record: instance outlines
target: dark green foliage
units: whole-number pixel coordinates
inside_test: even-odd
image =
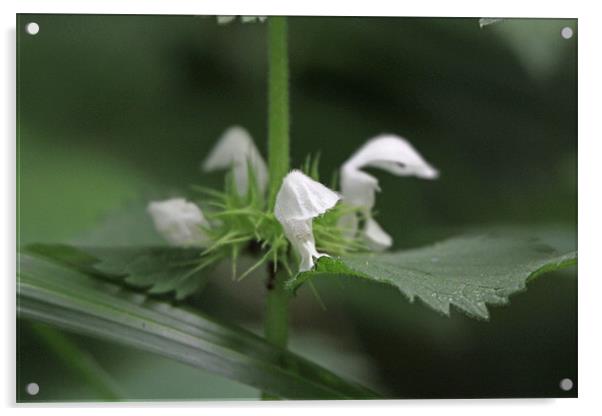
[[[397,288],[412,301],[417,297],[437,311],[448,315],[451,303],[474,318],[489,319],[487,304],[496,305],[506,304],[510,295],[525,289],[528,280],[542,273],[576,264],[577,252],[561,254],[536,240],[512,237],[490,236],[469,236],[454,238],[426,247],[392,253],[358,255],[335,258],[322,258],[318,261],[316,271],[302,273],[288,282],[289,289],[295,289],[307,280],[318,277],[353,276],[391,285]]]
[[[149,294],[157,295],[172,294],[178,300],[183,299],[202,289],[209,277],[205,269],[213,260],[212,256],[201,257],[201,248],[151,247],[123,247],[112,248],[74,247],[66,245],[35,244],[27,247],[27,251],[43,256],[52,260],[75,268],[86,273],[116,281]]]
[[[106,339],[162,355],[262,389],[278,397],[294,399],[327,399],[376,398],[375,393],[352,382],[346,381],[329,371],[285,350],[273,347],[257,336],[238,327],[230,327],[198,312],[152,300],[131,291],[91,277],[75,269],[22,253],[19,259],[18,303],[17,308],[20,317],[40,321],[72,331]]]

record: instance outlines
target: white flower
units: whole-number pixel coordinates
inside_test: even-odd
[[[241,22],[244,23],[254,23],[258,21],[262,24],[267,18],[267,16],[240,16]],[[217,23],[221,25],[227,24],[233,22],[237,16],[217,16]]]
[[[182,198],[175,198],[162,201],[156,201],[149,203],[147,209],[152,218],[157,231],[170,243],[174,245],[197,245],[201,246],[207,243],[208,239],[203,231],[202,227],[208,227],[209,225],[199,207],[193,203],[189,202]]]
[[[373,249],[380,250],[391,246],[392,239],[370,215],[375,203],[375,192],[380,191],[377,178],[361,170],[362,168],[371,167],[379,168],[399,176],[414,176],[425,179],[434,179],[438,177],[438,171],[428,164],[414,148],[403,138],[393,135],[381,135],[369,141],[363,146],[344,163],[341,169],[341,190],[345,202],[351,206],[360,207],[366,219],[362,232]],[[357,226],[357,218],[343,218],[341,223],[354,233]]]
[[[233,168],[237,189],[240,195],[246,195],[249,185],[248,162],[253,170],[259,189],[261,193],[265,192],[268,180],[268,173],[266,163],[257,149],[250,134],[243,128],[239,126],[232,126],[224,132],[204,162],[202,167],[206,171],[210,171]]]
[[[323,214],[336,205],[340,198],[338,194],[320,183],[310,178],[298,170],[292,170],[284,179],[276,198],[274,212],[277,219],[281,224],[288,240],[297,251],[301,258],[299,272],[311,270],[314,265],[314,259],[327,255],[317,252],[312,229],[312,222],[314,218]]]

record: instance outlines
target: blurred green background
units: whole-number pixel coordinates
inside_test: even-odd
[[[376,197],[380,223],[395,237],[395,248],[412,247],[466,231],[491,227],[520,227],[562,250],[576,249],[577,193],[577,20],[511,19],[480,29],[477,18],[343,18],[297,17],[289,19],[292,127],[292,162],[299,167],[307,154],[321,151],[321,174],[327,179],[362,142],[384,131],[405,136],[443,175],[435,182],[376,173],[384,191]],[[260,24],[217,25],[214,16],[19,15],[17,21],[18,81],[18,242],[82,242],[98,244],[131,244],[157,241],[143,206],[148,199],[186,193],[191,183],[221,187],[222,174],[202,175],[198,165],[223,130],[234,123],[247,127],[263,152],[266,148],[266,27]],[[504,308],[493,308],[490,323],[471,320],[455,310],[448,319],[418,303],[413,305],[389,288],[359,283],[321,282],[317,287],[327,307],[325,311],[306,289],[294,300],[291,349],[394,397],[574,397],[577,393],[577,269],[572,269],[543,276]],[[159,357],[68,333],[68,337],[96,360],[122,389],[124,400],[256,399],[257,390]],[[50,349],[27,322],[18,322],[18,400],[99,400],[99,392]],[[255,331],[260,331],[264,293],[261,274],[234,284],[222,272],[192,304]],[[41,31],[33,37],[24,31],[26,23],[37,21]],[[27,396],[25,386],[32,381],[41,385],[38,396]],[[562,378],[571,378],[576,386],[568,393],[558,387]],[[561,28],[569,26],[575,34],[569,40],[561,37]]]

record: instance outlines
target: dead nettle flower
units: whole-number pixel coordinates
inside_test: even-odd
[[[253,171],[257,185],[261,193],[265,192],[268,181],[268,173],[266,164],[264,160],[256,147],[250,134],[243,128],[239,126],[231,126],[222,135],[203,163],[203,170],[207,172],[211,171],[227,169],[233,169],[237,190],[240,195],[245,195],[249,188],[249,167]]]
[[[263,23],[267,18],[267,16],[240,16],[240,19],[242,23],[253,23],[258,22]],[[232,22],[236,19],[237,16],[217,16],[217,23],[221,25],[228,24]]]
[[[345,204],[360,208],[365,221],[362,233],[372,249],[377,250],[386,249],[392,245],[392,239],[372,217],[372,212],[375,202],[375,193],[380,190],[377,178],[361,170],[367,167],[379,168],[398,176],[414,176],[425,179],[436,179],[439,174],[437,170],[427,163],[408,141],[396,135],[388,134],[377,137],[370,140],[348,159],[341,168],[341,190]],[[347,228],[353,234],[357,231],[358,219],[355,213],[341,219],[341,225]]]
[[[206,220],[200,208],[193,203],[187,201],[183,198],[173,198],[162,201],[154,201],[149,204],[147,209],[152,218],[157,231],[171,244],[181,246],[205,246],[208,242],[208,238],[203,229],[209,227],[209,223]]]
[[[344,204],[352,208],[351,213],[343,215],[334,226],[352,241],[361,236],[373,250],[382,250],[392,245],[392,239],[372,217],[376,191],[380,191],[377,178],[361,170],[368,167],[380,168],[399,176],[414,176],[432,180],[439,175],[404,138],[393,135],[383,135],[370,140],[346,161],[341,168],[341,188],[342,196],[298,170],[293,170],[285,177],[276,197],[274,215],[282,227],[285,235],[300,257],[299,272],[308,271],[314,267],[314,260],[327,254],[317,252],[313,229],[313,220],[331,210],[342,199]],[[265,229],[257,228],[244,230],[225,228],[222,236],[211,242],[206,232],[219,232],[220,220],[211,227],[198,206],[180,197],[164,201],[150,203],[148,208],[157,229],[170,243],[177,245],[193,245],[206,246],[211,243],[224,245],[224,241],[248,241],[254,237],[262,241],[269,241],[274,251],[275,240],[270,240],[273,235],[268,221],[264,221],[266,213],[246,206],[239,214],[252,219],[251,223],[262,224]],[[204,162],[202,167],[206,172],[221,169],[232,169],[237,193],[242,196],[247,195],[252,175],[260,192],[264,194],[268,183],[267,166],[256,147],[249,133],[242,127],[232,126],[224,132]],[[364,221],[363,229],[358,233],[360,218]]]
[[[284,179],[276,198],[274,213],[276,218],[282,226],[286,237],[296,250],[301,258],[299,268],[300,272],[311,270],[314,265],[314,260],[327,254],[317,253],[312,227],[312,220],[335,206],[340,199],[340,195],[307,176],[300,171],[294,169]]]

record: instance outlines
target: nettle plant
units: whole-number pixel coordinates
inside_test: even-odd
[[[379,189],[378,180],[364,169],[376,168],[398,176],[412,176],[433,181],[439,174],[405,138],[386,133],[369,140],[352,154],[327,186],[318,174],[319,157],[308,157],[300,169],[291,169],[289,161],[289,119],[287,27],[286,17],[267,18],[269,56],[268,93],[268,145],[267,164],[245,128],[234,126],[227,129],[201,165],[205,171],[225,170],[225,184],[222,191],[195,185],[195,198],[177,198],[149,202],[147,212],[169,246],[151,247],[79,247],[60,245],[33,245],[20,255],[19,286],[19,313],[24,317],[50,323],[66,329],[106,338],[171,357],[260,388],[264,398],[375,398],[378,394],[287,351],[289,314],[288,306],[299,287],[317,278],[354,277],[392,286],[412,301],[416,297],[438,312],[449,314],[451,304],[475,318],[489,319],[487,305],[506,305],[509,295],[524,289],[527,281],[544,272],[576,264],[576,252],[561,254],[533,239],[490,234],[455,237],[430,246],[390,253],[392,238],[374,218],[375,197]],[[228,326],[186,306],[184,300],[201,290],[211,275],[211,268],[222,261],[230,263],[232,279],[240,281],[255,271],[263,270],[266,283],[265,340],[239,328]],[[237,270],[241,255],[257,258],[248,269]],[[243,17],[242,22],[264,22],[265,18]],[[220,23],[231,23],[235,17],[220,17]]]

